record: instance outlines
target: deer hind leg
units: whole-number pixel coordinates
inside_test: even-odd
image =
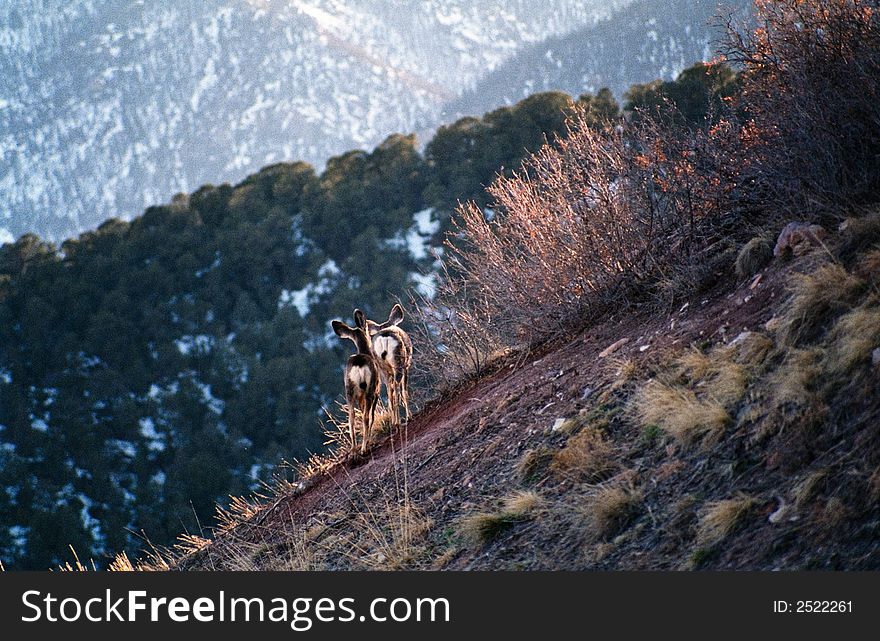
[[[405,412],[405,419],[408,423],[412,415],[411,414],[408,402],[408,370],[404,369],[402,375],[400,385],[400,394]]]
[[[361,430],[362,434],[361,447],[361,453],[365,453],[367,444],[369,425],[368,427],[369,413],[368,401],[365,394],[362,394],[359,399],[358,403],[361,414]]]
[[[377,397],[364,394],[361,401],[362,405],[362,413],[363,435],[361,447],[361,455],[366,453],[372,425],[375,414],[375,409]]]
[[[388,376],[384,368],[381,371],[381,380],[386,392],[387,402],[386,409],[392,425],[396,424],[395,423],[394,405],[395,399],[393,381],[392,377]]]
[[[388,379],[389,410],[391,414],[391,424],[396,427],[400,425],[400,419],[398,407],[399,399],[397,386],[393,374]]]
[[[369,411],[370,415],[370,427],[366,429],[368,434],[369,434],[374,423],[375,419],[376,408],[378,404],[379,396],[379,391],[377,387],[376,394],[372,398],[370,402],[370,407]]]
[[[354,399],[350,398],[347,400],[348,412],[348,417],[349,435],[352,446],[352,450],[356,449],[357,445],[355,429],[355,420],[356,422]]]

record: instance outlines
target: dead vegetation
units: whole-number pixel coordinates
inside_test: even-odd
[[[873,420],[880,419],[880,398],[872,390],[878,372],[870,357],[878,345],[876,293],[868,286],[855,287],[845,306],[825,305],[826,298],[814,298],[815,282],[789,276],[831,264],[842,266],[835,282],[849,278],[832,237],[827,257],[806,256],[768,268],[764,276],[774,294],[758,316],[743,324],[757,328],[709,341],[685,341],[646,356],[620,356],[630,366],[622,384],[618,365],[600,360],[584,377],[553,388],[533,387],[537,399],[518,403],[515,386],[541,380],[528,374],[529,366],[510,374],[526,383],[502,377],[459,396],[473,409],[447,428],[460,431],[453,437],[440,433],[436,452],[421,452],[422,461],[396,464],[356,482],[344,480],[363,463],[345,458],[304,469],[319,477],[334,477],[336,503],[286,521],[271,510],[276,497],[295,495],[300,481],[279,483],[277,493],[234,502],[220,516],[213,541],[188,536],[174,557],[134,566],[123,556],[113,569],[156,569],[191,565],[221,569],[441,569],[490,568],[752,567],[758,550],[779,567],[824,567],[825,549],[848,540],[851,567],[870,567],[871,529],[859,540],[851,527],[872,517],[880,500],[880,454]],[[810,342],[787,343],[780,335],[791,314],[821,313]],[[406,450],[401,439],[384,441],[394,461]],[[574,343],[568,347],[572,364],[583,361],[583,348]],[[343,447],[346,436],[333,421],[327,427]],[[712,323],[714,310],[693,317]],[[854,271],[864,254],[856,253],[849,262]],[[545,365],[553,377],[565,366]],[[548,421],[557,409],[561,417],[550,427]],[[856,421],[853,403],[862,404]],[[767,317],[778,319],[765,329]]]
[[[737,278],[741,281],[752,277],[767,265],[773,258],[773,246],[771,241],[765,237],[755,237],[746,243],[738,253],[735,265]]]
[[[534,516],[537,511],[543,506],[544,502],[540,495],[533,491],[516,491],[503,499],[500,509],[493,511],[480,511],[464,516],[459,523],[459,532],[465,540],[474,545],[488,543],[515,524]]]
[[[733,420],[729,410],[740,400],[746,389],[747,376],[745,368],[734,361],[732,350],[717,349],[708,355],[693,349],[681,355],[672,368],[662,372],[660,377],[650,380],[639,389],[634,400],[635,412],[644,426],[657,425],[684,446],[690,446],[698,442],[705,446],[716,442]]]
[[[587,523],[588,537],[592,539],[606,539],[618,533],[634,518],[643,500],[643,494],[629,485],[612,484],[600,487],[588,497],[580,509]]]
[[[706,505],[700,518],[697,541],[700,545],[705,547],[717,545],[733,532],[736,528],[757,504],[757,500],[752,496],[742,495],[737,497],[713,502]]]
[[[598,429],[594,427],[587,427],[568,440],[563,448],[555,453],[550,468],[553,473],[561,477],[576,481],[597,482],[607,478],[616,466],[616,462],[612,446],[606,436]]]
[[[864,290],[865,282],[847,271],[842,265],[835,263],[823,263],[814,270],[807,273],[798,274],[793,278],[792,289],[793,294],[782,323],[776,333],[783,344],[793,346],[814,341],[819,333],[828,326],[829,319],[848,309]]]

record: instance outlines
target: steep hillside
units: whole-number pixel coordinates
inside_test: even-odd
[[[188,536],[173,567],[180,569],[319,569],[324,568],[583,569],[877,569],[880,565],[880,435],[876,432],[880,413],[880,309],[878,305],[880,214],[847,222],[827,245],[794,259],[777,258],[755,276],[736,284],[721,263],[712,290],[673,310],[619,314],[537,354],[517,354],[498,364],[495,373],[427,405],[402,432],[379,437],[365,459],[345,460],[262,503],[239,502],[224,518],[213,541]]]

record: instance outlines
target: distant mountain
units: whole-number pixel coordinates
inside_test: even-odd
[[[378,0],[19,0],[0,5],[0,244],[29,231],[57,240],[96,225],[112,215],[130,218],[151,204],[167,202],[176,191],[190,191],[205,182],[237,181],[262,166],[281,160],[301,159],[321,166],[330,156],[355,147],[372,147],[393,131],[427,130],[439,123],[441,108],[524,46],[589,24],[630,0],[511,0],[425,0],[418,3]]]
[[[567,34],[553,36],[524,49],[498,66],[474,87],[446,106],[443,116],[448,120],[458,116],[482,113],[499,105],[512,104],[535,92],[559,89],[575,96],[607,87],[619,96],[633,84],[649,82],[658,78],[669,80],[693,63],[714,58],[721,31],[712,24],[719,13],[733,12],[739,16],[748,16],[753,0],[664,0],[641,0],[627,5],[606,19]]]

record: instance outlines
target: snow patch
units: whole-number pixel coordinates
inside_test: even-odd
[[[198,335],[185,335],[180,338],[175,340],[174,342],[179,352],[183,355],[190,355],[194,350],[196,354],[208,354],[215,343],[213,337],[203,334]]]
[[[218,415],[222,414],[225,407],[225,401],[224,401],[213,396],[210,385],[193,379],[193,383],[202,393],[203,400],[210,411]]]
[[[108,439],[108,444],[111,448],[129,458],[134,458],[136,454],[136,448],[134,443],[121,439]]]
[[[407,232],[406,239],[409,250],[413,258],[417,260],[427,258],[430,241],[440,228],[440,221],[433,218],[434,208],[429,208],[418,212],[413,215],[413,219],[414,223]]]
[[[318,269],[318,282],[310,283],[300,290],[291,290],[283,289],[277,303],[279,309],[290,306],[296,307],[301,317],[305,317],[309,312],[311,304],[316,298],[332,291],[333,279],[340,274],[340,270],[334,260],[330,259]]]
[[[150,417],[144,417],[139,420],[139,429],[140,433],[147,441],[148,449],[160,452],[166,450],[164,435],[160,434],[156,429],[154,420]]]
[[[427,299],[432,299],[436,293],[437,282],[436,279],[436,274],[423,274],[415,272],[411,272],[410,278],[415,285],[416,291]]]

